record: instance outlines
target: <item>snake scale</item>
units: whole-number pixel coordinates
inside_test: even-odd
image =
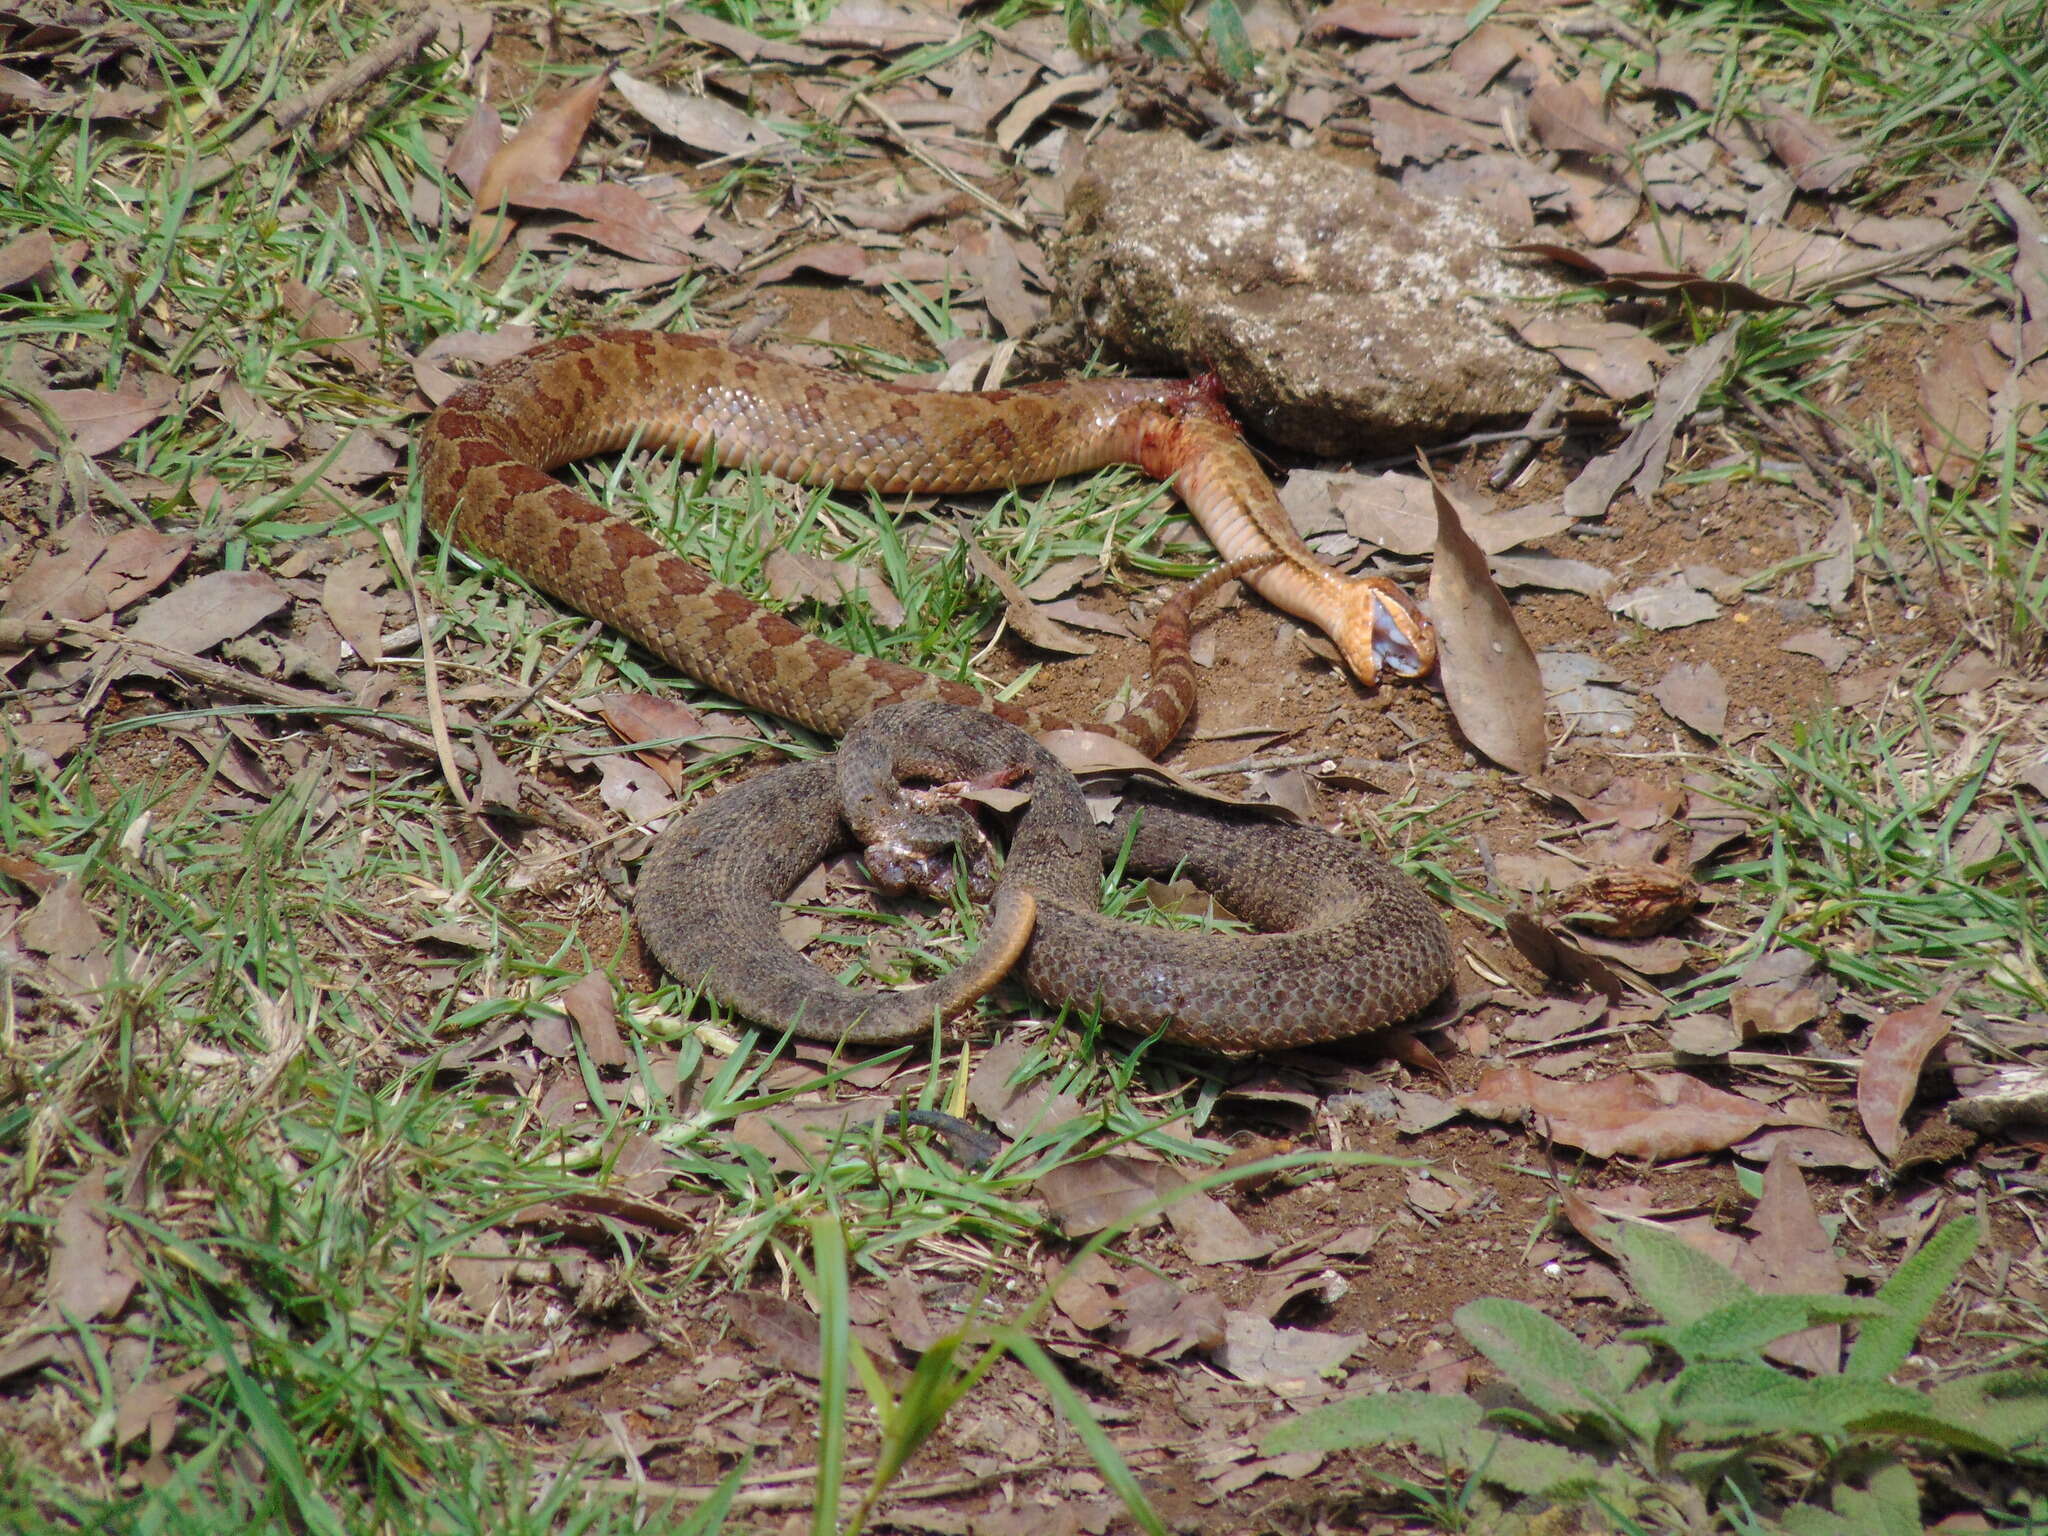
[[[867,381],[686,334],[603,330],[548,343],[489,369],[435,410],[421,438],[418,462],[427,525],[473,552],[495,559],[725,695],[840,738],[884,705],[930,700],[987,713],[1027,732],[1077,728],[1105,732],[1153,755],[1169,744],[1195,702],[1184,607],[1170,604],[1153,632],[1149,689],[1113,724],[1069,721],[1027,705],[988,700],[969,686],[829,645],[665,548],[637,525],[571,490],[549,472],[568,461],[640,444],[845,489],[963,493],[1029,483],[1130,462],[1174,485],[1228,562],[1272,561],[1246,577],[1265,598],[1325,629],[1363,682],[1385,670],[1419,676],[1435,662],[1428,621],[1390,581],[1338,578],[1306,549],[1212,387],[1200,381],[1093,380],[954,394]],[[1358,1033],[1418,1008],[1449,979],[1449,944],[1441,919],[1410,882],[1360,850],[1370,886],[1403,892],[1349,938],[1365,945],[1344,984],[1356,993],[1346,1033]],[[1053,878],[1051,903],[1023,891],[1007,900],[1040,909],[1024,972],[1034,990],[1070,965],[1086,975],[1107,1016],[1146,1029],[1155,1004],[1119,1015],[1102,990],[1105,976],[1132,979],[1133,997],[1160,989],[1139,977],[1122,940],[1045,924],[1065,901],[1091,906],[1093,895]],[[1228,982],[1209,975],[1207,999],[1239,1021],[1224,1048],[1247,1050],[1331,1037],[1332,1029],[1291,1037],[1268,1020],[1275,985],[1319,986],[1283,967],[1330,960],[1322,948],[1278,945],[1269,964]],[[1217,894],[1248,920],[1291,926],[1304,915],[1285,886],[1307,889],[1322,878],[1262,855],[1247,860],[1238,838],[1213,874],[1234,894]],[[676,861],[652,855],[638,908],[644,927],[665,906],[689,906],[690,894],[649,895]],[[1221,1044],[1222,1027],[1174,1025],[1169,1034]],[[848,1032],[807,1015],[800,1030],[836,1040]],[[1140,819],[1160,826],[1180,814],[1161,802]],[[790,844],[798,835],[778,821],[766,835]],[[1030,773],[1041,794],[1052,778],[1039,763]],[[1240,889],[1230,871],[1239,865],[1258,876]],[[1299,834],[1320,847],[1349,848],[1314,833]]]
[[[699,806],[658,842],[645,867],[636,914],[647,943],[666,968],[749,1017],[781,1023],[810,1038],[877,1043],[928,1035],[1016,966],[1029,992],[1050,1003],[1091,1011],[1126,1028],[1231,1053],[1298,1047],[1358,1034],[1415,1013],[1445,988],[1453,964],[1447,929],[1419,886],[1354,843],[1245,809],[1193,801],[1136,780],[1124,786],[1113,823],[1097,828],[1077,779],[1028,733],[982,712],[930,700],[885,706],[855,728],[836,755],[759,775]],[[843,988],[776,937],[777,903],[802,875],[845,842],[841,814],[864,843],[884,834],[930,854],[951,846],[964,813],[907,815],[896,802],[903,781],[986,782],[1028,783],[1031,800],[1012,831],[992,914],[978,952],[942,979],[915,989],[874,993]],[[1117,921],[1099,910],[1103,864],[1122,855],[1131,874],[1188,877],[1262,933],[1178,932]]]

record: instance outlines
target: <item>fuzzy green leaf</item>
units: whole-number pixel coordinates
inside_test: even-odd
[[[1673,1233],[1641,1222],[1622,1225],[1618,1240],[1628,1281],[1643,1301],[1668,1322],[1681,1327],[1755,1292],[1731,1271]]]
[[[1484,1481],[1516,1494],[1556,1501],[1579,1499],[1598,1491],[1608,1494],[1610,1503],[1636,1502],[1641,1483],[1618,1467],[1606,1467],[1591,1457],[1551,1443],[1481,1428],[1470,1433],[1460,1454],[1445,1459],[1456,1468],[1472,1470]]]
[[[1893,1460],[1872,1473],[1864,1489],[1846,1488],[1836,1491],[1835,1506],[1851,1523],[1854,1530],[1874,1536],[1923,1536],[1920,1489],[1909,1467]]]
[[[1712,1360],[1685,1368],[1674,1381],[1672,1412],[1683,1423],[1716,1439],[1732,1435],[1794,1433],[1837,1435],[1848,1433],[1899,1435],[1919,1441],[1995,1455],[2005,1450],[1988,1428],[1943,1413],[1929,1395],[1886,1383],[1851,1380],[1840,1376],[1804,1380],[1759,1364]]]
[[[1595,1347],[1594,1353],[1611,1377],[1617,1390],[1624,1392],[1633,1387],[1652,1360],[1651,1352],[1631,1343],[1611,1343]]]
[[[1928,1394],[1885,1383],[1829,1376],[1806,1383],[1817,1413],[1848,1431],[1894,1434],[1929,1443],[1996,1456],[2006,1449],[1989,1429],[1943,1413]]]
[[[1501,1298],[1481,1298],[1459,1308],[1452,1319],[1466,1339],[1489,1359],[1534,1406],[1546,1414],[1563,1417],[1601,1411],[1619,1393],[1605,1365],[1585,1344],[1554,1320],[1528,1305]]]
[[[1973,1217],[1963,1217],[1946,1224],[1902,1264],[1876,1296],[1890,1310],[1887,1317],[1864,1324],[1852,1348],[1843,1374],[1852,1379],[1880,1381],[1887,1379],[1904,1363],[1922,1326],[1978,1245],[1981,1224]]]
[[[1480,1426],[1484,1411],[1476,1401],[1461,1395],[1399,1392],[1346,1398],[1316,1408],[1272,1427],[1260,1439],[1261,1454],[1275,1455],[1301,1451],[1330,1451],[1393,1443],[1410,1443],[1443,1461],[1460,1461],[1466,1437]]]
[[[1639,1331],[1644,1335],[1654,1334],[1685,1360],[1755,1359],[1768,1343],[1817,1324],[1834,1323],[1889,1316],[1890,1309],[1880,1300],[1816,1294],[1753,1294],[1718,1308],[1682,1327]]]
[[[1714,1431],[1717,1439],[1730,1432],[1737,1434],[1765,1434],[1795,1432],[1831,1432],[1839,1426],[1818,1421],[1811,1393],[1812,1383],[1760,1364],[1748,1362],[1712,1361],[1687,1367],[1673,1380],[1670,1412],[1673,1418],[1694,1428]]]
[[[2048,1373],[2012,1370],[1982,1373],[1943,1384],[1927,1395],[1933,1411],[1986,1435],[2010,1450],[2027,1450],[2038,1456],[2048,1449]]]

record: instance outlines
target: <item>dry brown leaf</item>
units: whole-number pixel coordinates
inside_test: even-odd
[[[506,200],[511,206],[571,213],[583,221],[536,231],[521,231],[521,246],[554,245],[567,235],[589,240],[638,263],[672,267],[688,263],[694,254],[691,239],[709,215],[702,208],[680,218],[659,208],[637,189],[613,183],[552,182],[519,182],[507,189]]]
[[[1487,1071],[1475,1089],[1453,1101],[1464,1111],[1504,1122],[1533,1114],[1540,1134],[1598,1157],[1626,1156],[1657,1161],[1677,1159],[1732,1146],[1778,1118],[1772,1111],[1743,1097],[1716,1090],[1686,1075],[1629,1073],[1585,1083],[1552,1082],[1522,1066]]]
[[[1809,1191],[1789,1147],[1782,1144],[1775,1150],[1764,1173],[1764,1193],[1747,1221],[1755,1235],[1732,1265],[1735,1274],[1760,1292],[1775,1294],[1841,1295],[1846,1290],[1846,1275],[1820,1222]],[[1773,1341],[1763,1351],[1768,1357],[1818,1375],[1840,1370],[1842,1329],[1839,1324],[1822,1324]]]
[[[1675,43],[1663,42],[1655,49],[1650,69],[1645,72],[1641,82],[1646,88],[1679,96],[1696,107],[1711,108],[1718,99],[1717,66],[1712,60],[1690,52]]]
[[[973,538],[965,539],[970,565],[996,588],[1006,600],[1006,623],[1023,639],[1039,648],[1067,655],[1093,655],[1096,647],[1044,615],[1041,605],[1032,604],[999,564],[988,557]]]
[[[115,1316],[139,1282],[132,1266],[110,1239],[105,1208],[107,1195],[105,1170],[97,1166],[74,1184],[57,1210],[45,1293],[46,1303],[79,1323]]]
[[[717,158],[750,156],[788,143],[785,135],[774,127],[712,96],[671,90],[618,70],[612,83],[640,116],[659,131],[690,148]]]
[[[1414,556],[1429,553],[1435,546],[1437,523],[1434,492],[1425,477],[1389,471],[1379,475],[1296,469],[1279,492],[1296,530],[1308,538],[1342,527],[1347,534],[1393,553]],[[1483,494],[1452,487],[1448,492],[1469,537],[1490,556],[1522,544],[1540,542],[1567,528],[1571,520],[1555,502],[1495,511]]]
[[[167,536],[150,529],[128,528],[106,538],[84,518],[65,526],[57,536],[59,548],[40,550],[25,572],[15,580],[0,611],[0,620],[29,622],[46,617],[87,622],[118,612],[160,586],[175,572],[192,546],[189,538]]]
[[[1929,470],[1941,481],[1962,490],[1981,468],[1991,437],[1993,397],[2007,376],[1982,323],[1950,328],[1921,366],[1919,401],[1921,442]]]
[[[750,279],[758,286],[784,281],[802,270],[833,277],[865,280],[871,270],[871,257],[864,249],[848,242],[822,242],[793,251],[754,271]]]
[[[1399,166],[1407,162],[1428,165],[1455,151],[1478,152],[1496,148],[1500,137],[1465,120],[1386,96],[1373,96],[1368,104],[1373,130],[1374,149],[1387,166]]]
[[[1454,48],[1446,61],[1448,68],[1459,76],[1470,92],[1481,92],[1504,70],[1527,52],[1533,42],[1529,35],[1517,28],[1489,20],[1480,23]]]
[[[621,1069],[628,1065],[630,1056],[618,1026],[614,991],[609,978],[600,972],[589,972],[559,995],[559,1001],[575,1025],[591,1064],[598,1069]]]
[[[1034,1076],[1021,1083],[1013,1081],[1036,1053],[1037,1047],[1020,1035],[1010,1035],[982,1055],[969,1078],[968,1099],[975,1110],[1012,1139],[1052,1131],[1081,1117],[1085,1110],[1080,1100],[1071,1094],[1055,1092],[1043,1076]]]
[[[1736,1155],[1746,1161],[1769,1162],[1781,1152],[1799,1167],[1837,1167],[1860,1171],[1877,1169],[1882,1161],[1876,1152],[1861,1140],[1836,1132],[1808,1126],[1794,1126],[1761,1133],[1735,1148]]]
[[[176,383],[164,375],[146,372],[126,374],[115,388],[42,389],[37,392],[68,441],[64,445],[90,459],[111,451],[167,412],[178,395]],[[0,454],[25,467],[43,454],[54,454],[60,445],[50,439],[50,425],[17,402],[0,400]]]
[[[382,558],[374,552],[362,552],[336,565],[325,573],[320,598],[322,609],[340,636],[366,664],[374,666],[382,660],[384,603],[375,593],[387,584],[388,575]]]
[[[1147,1276],[1124,1287],[1118,1298],[1126,1324],[1112,1336],[1120,1347],[1130,1353],[1168,1360],[1194,1351],[1216,1349],[1224,1340],[1224,1308],[1219,1298],[1204,1290],[1188,1291],[1172,1280]]]
[[[1725,734],[1730,701],[1726,685],[1711,662],[1675,662],[1651,691],[1660,706],[1676,720],[1707,738],[1717,740]]]
[[[1206,1193],[1196,1191],[1183,1194],[1165,1209],[1166,1218],[1190,1261],[1199,1265],[1246,1262],[1267,1255],[1275,1246],[1272,1240],[1254,1235],[1228,1206]]]
[[[433,340],[414,357],[412,367],[415,382],[429,401],[438,405],[464,385],[466,379],[439,366],[444,362],[461,361],[483,368],[521,354],[540,341],[540,334],[531,327],[510,325],[493,332],[460,331],[447,333]]]
[[[1514,620],[1512,610],[1491,577],[1485,553],[1468,536],[1450,499],[1432,479],[1438,517],[1436,556],[1430,584],[1430,610],[1439,640],[1440,669],[1446,697],[1459,729],[1476,748],[1497,763],[1523,774],[1540,773],[1547,755],[1543,683],[1536,659]]]
[[[1774,154],[1792,174],[1795,185],[1804,192],[1835,193],[1868,165],[1868,157],[1847,147],[1840,139],[1801,113],[1782,107],[1766,108],[1762,129],[1763,136]]]
[[[972,200],[966,193],[950,189],[943,190],[894,202],[878,204],[845,201],[832,204],[832,215],[848,224],[885,233],[901,234],[933,219],[947,218],[965,211],[972,206]]]
[[[1718,378],[1734,352],[1739,328],[1731,325],[1685,355],[1661,380],[1651,414],[1638,423],[1620,447],[1593,461],[1564,491],[1564,508],[1577,521],[1603,516],[1614,496],[1633,476],[1635,493],[1647,503],[1661,484],[1666,458],[1679,427],[1689,418],[1708,387]]]
[[[1577,85],[1552,81],[1540,84],[1530,92],[1527,103],[1530,126],[1547,149],[1624,158],[1623,140],[1629,135],[1615,127],[1595,99]]]
[[[1988,183],[1995,202],[2014,224],[2015,244],[2012,280],[2025,311],[2014,355],[2015,367],[2024,372],[2048,352],[2048,224],[2015,184],[2001,176]]]
[[[675,795],[662,772],[644,762],[624,760],[618,756],[609,754],[594,760],[600,776],[599,797],[607,807],[637,825],[652,826],[678,808]]]
[[[799,35],[804,42],[837,50],[852,48],[863,54],[871,52],[892,52],[951,40],[960,30],[959,20],[938,9],[894,0],[844,0],[834,5],[828,17],[805,28]]]
[[[1733,1019],[1745,1038],[1786,1035],[1816,1020],[1825,1008],[1826,997],[1819,988],[1792,979],[1761,985],[1737,985],[1729,999]]]
[[[1719,279],[1708,279],[1686,271],[1670,269],[1667,265],[1630,251],[1613,249],[1589,252],[1550,242],[1525,242],[1508,248],[1518,253],[1541,256],[1571,267],[1591,279],[1591,284],[1610,294],[1649,297],[1682,296],[1705,307],[1758,312],[1789,306],[1789,300],[1768,297],[1743,284]]]
[[[298,439],[297,429],[279,413],[262,401],[239,379],[229,378],[221,387],[219,398],[222,414],[238,434],[259,447],[275,451],[288,447]]]
[[[1545,312],[1512,320],[1516,330],[1527,344],[1551,352],[1561,364],[1586,378],[1611,399],[1624,402],[1649,393],[1654,387],[1659,371],[1670,364],[1670,354],[1638,327],[1624,322]]]
[[[253,571],[213,571],[194,579],[139,608],[127,635],[197,655],[243,633],[288,606],[290,596],[269,576]]]
[[[1869,1140],[1888,1160],[1896,1155],[1904,1142],[1903,1118],[1916,1093],[1922,1068],[1931,1052],[1951,1030],[1949,1008],[1961,983],[1952,982],[1928,1003],[1889,1014],[1876,1025],[1865,1047],[1858,1072],[1856,1099],[1859,1116]]]
[[[734,1121],[733,1139],[762,1153],[776,1170],[789,1173],[810,1173],[835,1145],[864,1137],[860,1128],[872,1125],[890,1113],[893,1100],[873,1097],[822,1104],[782,1104],[740,1114]]]
[[[695,10],[670,9],[662,23],[689,37],[722,49],[750,64],[757,59],[815,67],[828,62],[829,54],[786,40],[761,37],[749,29]]]
[[[779,547],[771,552],[762,570],[770,594],[785,602],[809,599],[835,606],[857,592],[865,601],[879,623],[892,630],[904,622],[906,610],[880,571],[862,562],[838,560]]]
[[[1325,37],[1337,32],[1378,39],[1434,38],[1449,44],[1462,35],[1464,29],[1457,18],[1419,14],[1416,8],[1383,5],[1373,0],[1339,0],[1317,13],[1308,30],[1311,37]]]
[[[1570,592],[1589,597],[1604,598],[1614,585],[1616,578],[1613,572],[1587,561],[1541,554],[1519,555],[1497,554],[1490,557],[1490,570],[1502,588],[1513,589],[1527,587]]]
[[[995,143],[1006,153],[1012,152],[1039,119],[1061,102],[1079,96],[1089,95],[1108,87],[1112,79],[1106,72],[1094,71],[1056,77],[1033,89],[1016,101],[1003,115],[994,130]]]
[[[468,1239],[463,1249],[448,1255],[446,1266],[449,1278],[456,1286],[468,1308],[481,1316],[489,1316],[497,1305],[508,1294],[517,1262],[505,1237],[494,1228],[486,1228]]]
[[[1023,337],[1043,323],[1049,314],[1049,302],[1027,288],[1018,245],[1004,230],[991,226],[963,241],[956,253],[982,290],[983,301],[1006,337]]]
[[[556,181],[573,162],[591,118],[609,82],[609,71],[601,69],[584,83],[538,107],[524,125],[491,156],[480,177],[471,214],[470,246],[478,261],[487,260],[503,245],[511,230],[511,219],[500,211],[515,187],[544,185]]]
[[[1227,1315],[1224,1341],[1213,1357],[1217,1365],[1242,1382],[1282,1390],[1307,1388],[1335,1369],[1368,1341],[1365,1334],[1330,1333],[1305,1329],[1279,1328],[1265,1317],[1251,1311],[1232,1311]]]
[[[298,318],[297,332],[322,356],[341,363],[365,377],[377,373],[379,362],[375,348],[361,336],[361,324],[354,315],[297,279],[287,277],[280,286],[280,296],[286,308]]]
[[[1057,1166],[1033,1180],[1033,1191],[1046,1202],[1048,1214],[1069,1238],[1083,1237],[1124,1221],[1134,1213],[1155,1204],[1161,1197],[1186,1181],[1167,1165],[1117,1154],[1108,1154]]]
[[[0,293],[24,287],[39,287],[55,272],[56,254],[54,244],[46,231],[39,230],[19,236],[0,247]]]
[[[821,1332],[816,1316],[798,1303],[764,1292],[742,1291],[726,1297],[726,1309],[736,1334],[754,1345],[767,1365],[817,1381],[822,1371]]]
[[[645,1355],[657,1345],[655,1339],[640,1330],[629,1330],[608,1338],[597,1348],[557,1357],[533,1372],[526,1383],[530,1389],[538,1390],[605,1375]]]
[[[1555,173],[1564,184],[1567,213],[1580,238],[1598,247],[1618,238],[1634,221],[1642,197],[1637,187],[1608,170],[1604,163],[1597,162],[1589,166],[1567,163],[1559,166]]]

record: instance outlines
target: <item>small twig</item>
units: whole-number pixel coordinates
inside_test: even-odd
[[[1570,381],[1560,379],[1534,410],[1524,430],[1504,453],[1488,479],[1489,488],[1501,491],[1516,478],[1536,452],[1540,434],[1548,434],[1553,427],[1572,388]]]
[[[1334,756],[1328,752],[1249,757],[1228,763],[1178,770],[1183,777],[1198,780],[1231,775],[1305,767],[1336,762]]]
[[[478,807],[467,790],[455,761],[455,748],[448,729],[446,711],[440,688],[438,667],[432,641],[433,630],[417,583],[408,583],[406,588],[420,633],[419,649],[430,729],[436,755],[451,796],[462,810],[473,814]],[[404,565],[393,526],[387,523],[378,531],[395,565]],[[473,758],[473,771],[480,769],[480,761]]]
[[[1030,226],[1027,221],[934,157],[917,142],[888,111],[864,94],[856,92],[859,106],[868,112],[904,150],[978,203],[991,214],[1015,230],[1028,233]]]
[[[190,682],[288,710],[329,717],[349,727],[414,751],[432,754],[435,746],[422,721],[372,712],[343,697],[277,683],[163,644],[90,623],[67,620],[0,623],[0,651],[23,649],[76,639],[127,648]],[[456,747],[456,762],[474,772],[477,760],[466,748]]]
[[[192,191],[204,191],[273,148],[301,124],[339,100],[354,95],[383,76],[411,62],[439,32],[442,17],[429,8],[412,17],[399,32],[300,93],[268,108],[269,122],[251,125],[221,154],[212,157],[193,172]]]
[[[591,643],[605,629],[601,621],[593,620],[578,638],[550,668],[543,674],[525,694],[490,717],[486,723],[487,728],[501,725],[531,704]]]
[[[1364,775],[1375,769],[1393,769],[1394,764],[1324,752],[1249,757],[1232,762],[1189,769],[1176,769],[1182,778],[1200,780],[1235,774],[1247,774],[1316,766],[1323,772],[1345,772]]]
[[[1537,442],[1555,439],[1566,435],[1567,429],[1560,427],[1538,429],[1532,424],[1523,428],[1475,432],[1456,439],[1430,445],[1423,451],[1432,456],[1453,453],[1471,447],[1528,439]],[[1362,471],[1415,465],[1415,449],[1396,454],[1354,462],[1354,468]]]

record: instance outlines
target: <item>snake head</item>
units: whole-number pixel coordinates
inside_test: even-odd
[[[1422,677],[1435,667],[1438,649],[1433,625],[1412,598],[1387,577],[1369,577],[1358,580],[1358,599],[1335,638],[1349,668],[1367,687],[1376,684],[1382,669],[1407,678]]]

